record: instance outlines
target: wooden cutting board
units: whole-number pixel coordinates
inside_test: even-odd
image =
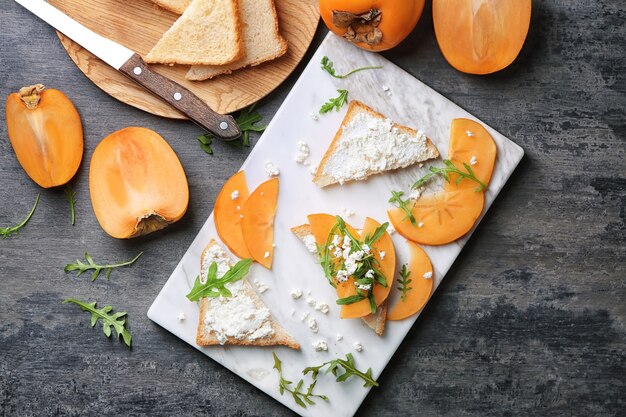
[[[250,105],[268,94],[284,81],[302,59],[313,38],[319,19],[317,0],[275,0],[279,19],[281,33],[289,43],[288,52],[282,57],[270,62],[205,81],[189,81],[184,78],[189,66],[176,66],[154,65],[154,70],[186,87],[204,100],[214,110],[223,114],[230,113]],[[177,18],[177,15],[157,6],[149,0],[47,0],[52,4],[74,19],[96,32],[125,46],[145,56]],[[63,46],[79,69],[100,88],[120,101],[153,114],[170,118],[183,119],[187,118],[157,97],[145,90],[62,34],[58,33]]]

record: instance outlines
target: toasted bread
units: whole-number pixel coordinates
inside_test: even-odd
[[[239,0],[242,26],[242,34],[244,54],[241,58],[232,63],[218,66],[210,65],[192,66],[185,76],[190,80],[202,80],[209,79],[222,74],[229,74],[238,69],[250,66],[255,66],[283,55],[287,51],[288,45],[279,32],[278,18],[273,0]]]
[[[197,332],[196,343],[201,346],[218,345],[274,346],[281,345],[297,350],[301,347],[274,318],[270,313],[264,312],[267,308],[261,299],[249,283],[246,277],[239,282],[227,284],[228,288],[232,293],[232,297],[200,298],[200,315]],[[236,307],[244,303],[254,308],[253,319],[255,314],[263,313],[267,315],[258,328],[252,329],[238,337],[226,334],[219,335],[205,324],[205,320],[215,320],[220,318],[215,316],[207,317],[207,313],[228,307],[232,311],[237,311]],[[235,264],[226,252],[212,239],[204,250],[201,257],[201,277],[205,277],[211,261],[217,254],[222,261],[226,262],[230,265]],[[267,326],[272,329],[267,335],[259,337],[253,337],[255,332]],[[237,303],[233,307],[232,303]]]
[[[379,305],[376,313],[360,318],[378,335],[381,336],[384,332],[387,310],[387,301],[385,301]],[[306,246],[306,240],[313,235],[309,224],[304,224],[291,228],[291,230]],[[317,252],[314,257],[318,258]]]
[[[421,132],[416,131],[408,127],[395,124],[381,114],[375,111],[359,101],[353,100],[350,104],[346,115],[341,125],[318,167],[313,179],[314,183],[321,187],[338,183],[342,184],[349,181],[363,180],[372,175],[405,167],[434,158],[439,157],[439,152],[432,142]]]
[[[191,2],[191,0],[151,0],[156,4],[165,9],[177,14],[182,14],[187,7]]]
[[[235,61],[243,55],[243,47],[240,33],[241,29],[238,0],[193,0],[180,17],[162,37],[145,58],[146,62],[166,64],[221,65]]]

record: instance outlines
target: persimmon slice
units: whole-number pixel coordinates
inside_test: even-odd
[[[89,176],[89,183],[92,205],[97,219],[105,232],[116,238],[129,238],[147,234],[165,227],[181,218],[186,213],[189,197],[188,183],[181,163],[168,143],[158,134],[152,130],[140,127],[129,127],[110,134],[97,145],[91,160]]]
[[[449,146],[448,157],[461,171],[465,171],[463,164],[469,165],[477,178],[485,184],[489,184],[495,164],[497,152],[497,147],[492,137],[482,124],[469,119],[460,118],[452,120]],[[479,185],[475,182],[469,179],[465,179],[456,184],[456,174],[450,174],[450,183],[446,183],[444,188],[448,190],[463,189],[476,189]]]
[[[422,195],[415,203],[412,212],[417,224],[413,225],[406,216],[405,212],[398,208],[389,210],[388,214],[392,224],[399,234],[408,239],[415,242],[428,245],[443,245],[455,241],[470,231],[482,212],[484,204],[484,197],[482,192],[477,192],[473,189],[462,189],[451,191],[444,190],[437,193]]]
[[[238,257],[242,259],[252,258],[244,239],[241,227],[243,207],[249,196],[249,192],[244,171],[239,171],[227,181],[218,195],[214,209],[214,219],[217,232],[224,244]]]
[[[250,255],[254,260],[268,269],[271,269],[274,249],[274,219],[277,206],[279,182],[277,177],[260,184],[250,195],[243,207],[241,226],[243,237]]]
[[[70,181],[80,166],[83,154],[83,132],[80,116],[70,100],[60,91],[53,89],[44,89],[42,84],[22,88],[18,93],[9,94],[6,104],[6,115],[8,135],[17,158],[22,167],[31,179],[44,189],[62,185]]]
[[[474,74],[489,74],[500,70],[508,66],[515,60],[522,48],[528,33],[531,15],[531,0],[433,0],[433,20],[437,41],[444,57],[453,67],[462,72]]]
[[[421,311],[428,301],[432,293],[434,285],[433,267],[428,256],[420,246],[413,242],[407,241],[410,253],[410,260],[409,267],[410,275],[408,278],[412,280],[408,286],[412,289],[406,292],[406,300],[399,299],[397,303],[393,306],[387,316],[387,320],[401,320],[411,316]]]
[[[384,233],[372,246],[371,249],[374,256],[380,265],[380,272],[384,275],[387,280],[387,287],[377,284],[374,285],[373,292],[377,307],[386,300],[392,287],[395,270],[396,258],[395,251],[392,240],[388,233]],[[318,245],[325,245],[333,227],[337,222],[335,216],[327,214],[315,214],[307,216],[313,234]],[[341,306],[340,318],[358,318],[367,316],[371,314],[371,308],[368,300],[363,300],[356,303]],[[351,225],[346,224],[347,229],[356,239],[362,239],[373,233],[380,224],[373,219],[367,217],[362,231],[360,235]],[[354,277],[350,277],[344,283],[337,283],[336,291],[339,299],[357,294]],[[385,252],[385,256],[381,256],[381,252]]]

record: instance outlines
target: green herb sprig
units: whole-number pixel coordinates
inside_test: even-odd
[[[412,225],[416,226],[417,222],[412,212],[413,207],[409,208],[409,206],[411,203],[411,199],[403,199],[404,192],[400,191],[392,191],[392,196],[388,202],[394,204],[405,212],[405,217],[403,220],[409,219]]]
[[[407,269],[407,264],[404,264],[400,271],[400,278],[397,279],[398,284],[399,282],[398,290],[401,291],[401,300],[406,302],[408,290],[409,292],[413,288],[409,286],[413,281],[408,277],[411,275],[411,271]]]
[[[90,270],[94,271],[91,277],[92,282],[96,280],[102,271],[106,271],[106,278],[109,279],[112,271],[115,268],[132,265],[142,256],[143,252],[141,252],[132,259],[131,260],[112,264],[100,265],[96,264],[91,256],[86,251],[85,256],[86,263],[78,259],[75,263],[70,263],[64,266],[64,272],[78,271],[77,276],[79,276],[83,273]]]
[[[336,382],[343,382],[354,376],[364,381],[364,387],[378,387],[379,385],[372,375],[372,369],[370,368],[365,372],[360,371],[356,367],[354,359],[351,353],[348,353],[345,359],[338,358],[324,363],[318,366],[308,367],[303,370],[303,374],[305,375],[311,372],[313,380],[317,380],[318,375],[324,367],[328,366],[324,374],[332,373],[336,378]]]
[[[0,227],[0,236],[4,239],[14,234],[18,234],[20,229],[26,225],[31,218],[34,213],[39,201],[40,195],[38,194],[36,198],[35,202],[31,210],[25,219],[20,223],[18,225],[5,227]]]
[[[338,75],[335,70],[333,62],[326,56],[324,56],[321,61],[321,68],[328,73],[333,77],[339,79],[343,79],[357,72],[367,70],[382,69],[382,66],[366,66],[355,69],[343,75]]]
[[[77,201],[75,197],[76,196],[76,192],[72,189],[72,187],[71,183],[67,183],[67,184],[64,190],[65,198],[68,202],[70,206],[71,220],[71,224],[75,226],[75,206]]]
[[[324,114],[329,112],[334,109],[338,111],[347,103],[348,91],[341,89],[336,90],[339,94],[337,97],[329,99],[327,102],[322,105],[319,111],[320,114]]]
[[[213,151],[211,146],[212,142],[212,137],[210,133],[206,133],[202,135],[201,135],[196,138],[198,140],[200,147],[205,153],[209,155],[213,155]]]
[[[100,309],[96,309],[96,302],[89,303],[70,298],[63,301],[63,303],[72,303],[78,305],[82,310],[91,313],[91,326],[94,328],[99,319],[102,321],[103,331],[107,338],[112,335],[111,326],[115,330],[118,341],[121,336],[126,346],[131,347],[132,337],[130,332],[126,328],[126,312],[118,312],[113,314],[109,314],[114,308],[110,306],[106,306]]]
[[[186,297],[193,302],[205,297],[214,298],[221,296],[226,297],[232,297],[232,293],[226,288],[226,284],[235,282],[244,278],[247,274],[253,262],[250,258],[240,261],[229,269],[221,278],[217,278],[217,264],[215,261],[210,265],[206,281],[202,283],[199,275],[196,279],[193,287]]]
[[[478,179],[475,175],[470,165],[463,163],[463,165],[466,171],[465,172],[457,168],[451,161],[446,159],[442,161],[445,165],[444,169],[431,166],[429,169],[430,172],[415,182],[415,183],[411,188],[416,189],[426,184],[433,176],[442,176],[449,184],[450,182],[449,174],[454,173],[458,175],[455,181],[457,186],[463,179],[468,179],[474,181],[479,185],[476,190],[478,192],[483,191],[487,189],[487,185]]]
[[[263,132],[267,126],[259,126],[256,124],[262,120],[261,114],[255,110],[256,102],[250,106],[241,110],[235,118],[235,121],[242,133],[241,140],[241,145],[248,147],[250,146],[250,132]],[[213,138],[212,134],[208,132],[197,137],[197,139],[202,150],[209,155],[213,155],[213,151],[211,146]]]
[[[321,394],[314,394],[313,391],[317,382],[315,379],[308,387],[306,391],[302,391],[304,380],[300,379],[294,388],[290,388],[293,382],[285,379],[282,373],[282,363],[274,352],[272,352],[274,360],[274,364],[273,369],[277,370],[279,377],[279,391],[282,396],[285,391],[291,394],[297,404],[303,408],[307,408],[307,405],[314,405],[315,403],[312,399],[318,398],[328,402],[328,397]]]

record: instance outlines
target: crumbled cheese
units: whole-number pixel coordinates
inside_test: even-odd
[[[351,217],[356,213],[352,210],[348,209],[344,206],[343,205],[340,207],[343,214],[347,217]]]
[[[336,150],[330,157],[325,165],[323,174],[330,176],[340,183],[350,180],[360,180],[366,178],[370,173],[402,168],[414,163],[435,157],[433,151],[427,147],[427,139],[423,132],[419,131],[414,136],[406,133],[401,133],[395,129],[391,120],[374,117],[365,112],[361,112],[356,115],[343,128],[340,136],[336,144]]]
[[[300,289],[292,289],[292,292],[291,290],[290,294],[293,299],[299,299],[301,298],[303,293],[302,292]]]
[[[336,340],[339,341],[343,340],[343,335],[341,334],[337,334],[336,336]]]
[[[341,237],[338,235],[336,234],[333,236],[332,243],[335,246],[339,246],[341,242]]]
[[[302,322],[306,321],[309,316],[309,313],[308,312],[304,312],[301,316],[301,320]]]
[[[474,135],[474,133],[468,130],[466,130],[466,135],[469,137],[473,137]]]
[[[424,279],[431,279],[433,275],[433,272],[431,271],[424,273],[423,276]]]
[[[385,93],[390,97],[392,96],[392,94],[391,90],[388,86],[384,85],[383,84],[382,88]]]
[[[274,177],[279,175],[279,170],[277,166],[272,162],[270,161],[266,161],[265,166],[265,170],[266,174],[270,177]]]
[[[356,285],[358,289],[365,291],[369,291],[371,288],[371,284],[359,284],[355,282],[355,286]]]
[[[363,347],[362,344],[357,341],[356,340],[353,344],[353,348],[358,352],[362,352],[363,351]]]
[[[309,297],[306,299],[306,303],[311,307],[315,307],[317,303],[315,299],[311,297]]]
[[[421,228],[425,225],[424,224],[423,222],[419,222],[418,225],[419,228]]]
[[[341,283],[347,281],[349,274],[344,270],[339,270],[336,277],[337,281]]]
[[[308,251],[312,253],[317,253],[317,246],[315,238],[311,233],[310,235],[306,235],[303,239],[303,242]]]
[[[374,270],[372,269],[370,269],[366,272],[365,277],[366,278],[374,278]]]
[[[312,346],[313,346],[316,352],[327,351],[328,351],[328,346],[326,342],[322,340],[317,340],[319,341],[313,342]]]
[[[310,114],[310,117],[315,121],[317,121],[319,118],[318,113],[316,111],[312,111]]]
[[[264,258],[269,258],[270,256],[270,252],[268,251],[267,250],[264,254]]]
[[[186,320],[187,317],[185,313],[184,312],[180,312],[177,317],[178,320],[182,322],[182,321]]]
[[[296,144],[298,145],[298,149],[295,157],[295,161],[300,164],[304,164],[307,160],[310,155],[310,149],[307,143],[303,141],[300,141]]]
[[[470,160],[469,162],[471,166],[475,165],[477,164],[477,160],[476,156],[471,156]]]
[[[409,198],[413,200],[415,200],[419,199],[421,195],[421,190],[419,189],[415,189],[417,190],[412,190],[410,194],[409,193]]]
[[[231,199],[234,200],[238,199],[239,197],[239,192],[238,190],[234,190],[231,194]],[[239,210],[239,206],[237,206],[238,208]]]
[[[329,311],[329,305],[326,303],[320,303],[314,308],[317,310],[323,313],[323,314],[327,314]]]
[[[385,256],[386,256],[386,252],[384,251],[379,251],[379,255],[381,260],[384,260]]]
[[[370,246],[366,244],[363,244],[361,247],[361,248],[366,254],[370,254],[371,250]]]
[[[308,326],[310,330],[314,333],[317,333],[318,331],[318,326],[317,321],[313,318],[309,318],[308,322]]]
[[[396,230],[390,223],[387,228],[387,232],[391,235],[395,233],[396,231]]]
[[[270,288],[268,287],[263,284],[261,284],[258,288],[259,293],[263,294],[264,293]]]
[[[309,169],[310,174],[312,175],[316,175],[317,171],[317,165],[311,165]]]

